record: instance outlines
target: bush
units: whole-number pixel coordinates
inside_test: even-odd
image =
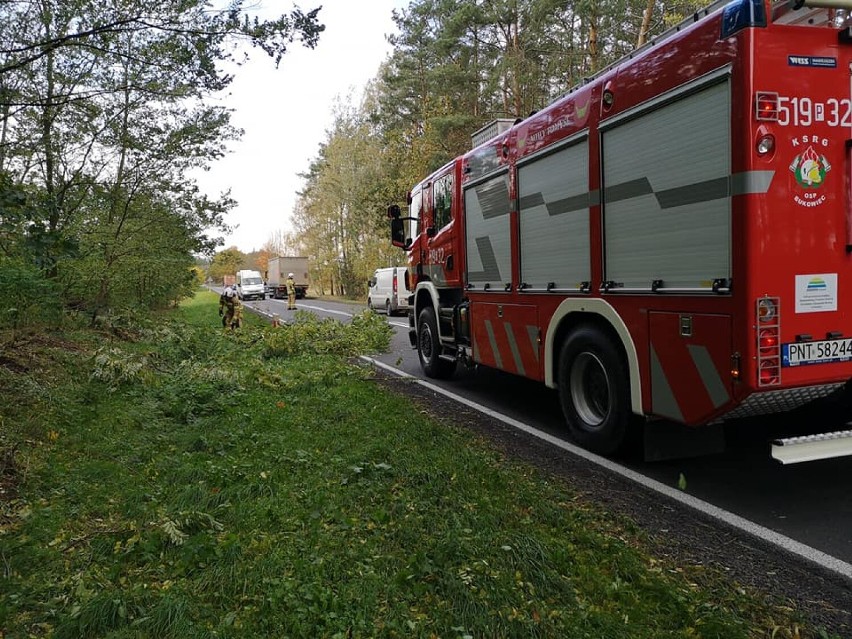
[[[383,317],[367,311],[353,317],[350,324],[345,324],[333,319],[319,319],[313,314],[297,311],[294,322],[285,324],[267,336],[265,343],[265,357],[286,357],[310,354],[330,354],[350,356],[366,353],[386,352],[389,347],[392,332],[390,327]]]
[[[5,302],[0,312],[0,329],[19,329],[28,327],[57,324],[61,318],[62,305],[58,287],[54,282],[47,280],[37,268],[17,261],[0,258],[0,298]]]

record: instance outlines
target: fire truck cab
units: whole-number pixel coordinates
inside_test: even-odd
[[[736,417],[785,411],[841,389],[852,376],[852,28],[849,21],[852,0],[737,0],[715,3],[605,69],[525,120],[496,122],[490,137],[479,130],[473,147],[413,187],[405,216],[398,206],[389,206],[392,242],[408,251],[412,296],[410,337],[427,376],[450,376],[459,361],[497,368],[556,387],[571,436],[588,450],[607,455],[623,451],[636,420],[701,426]],[[844,431],[777,440],[771,452],[784,463],[852,454],[852,432]]]

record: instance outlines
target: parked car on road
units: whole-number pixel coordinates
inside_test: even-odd
[[[407,283],[407,269],[403,267],[389,267],[376,270],[373,276],[369,281],[369,288],[367,304],[369,308],[374,310],[379,309],[384,310],[389,316],[398,313],[407,313],[409,308],[409,297],[412,293],[409,289]]]

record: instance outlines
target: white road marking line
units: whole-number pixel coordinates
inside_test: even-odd
[[[327,309],[318,306],[314,306],[302,304],[303,305],[297,305],[297,310],[302,308],[314,310],[323,312],[328,313],[341,315],[351,317],[354,315],[351,313],[345,312]]]
[[[837,558],[711,504],[639,473],[519,421],[407,373],[399,369],[370,357],[362,356],[362,359],[399,376],[410,379],[427,388],[564,450],[618,474],[647,488],[662,494],[680,503],[783,549],[801,558],[816,564],[822,568],[840,575],[848,579],[852,579],[852,565]]]
[[[297,310],[302,308],[319,311],[321,312],[342,315],[348,317],[352,317],[356,314],[352,313],[328,309],[322,307],[303,304],[297,306]],[[409,324],[399,321],[394,321],[388,320],[388,324],[402,328],[409,328]]]
[[[322,307],[302,304],[297,306],[297,309],[308,309],[328,313],[342,315],[348,317],[354,317],[353,313],[346,312],[328,309]],[[393,321],[387,320],[390,325],[405,329],[410,328],[409,324],[407,322]],[[267,317],[272,317],[273,313],[269,312],[254,306],[250,306],[251,309]],[[269,301],[277,301],[283,303],[283,300],[270,300]]]

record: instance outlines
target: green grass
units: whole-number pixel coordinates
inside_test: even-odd
[[[387,347],[390,331],[383,317],[364,313],[349,327],[296,312],[294,324],[276,329],[249,314],[245,328],[233,334],[220,329],[214,294],[202,293],[153,324],[115,326],[96,336],[80,332],[3,349],[0,392],[20,399],[0,416],[0,442],[7,461],[0,474],[7,497],[0,510],[0,637],[210,637],[587,637],[591,639],[797,636],[791,612],[704,570],[678,569],[644,551],[642,535],[629,523],[585,502],[564,485],[507,460],[462,429],[432,419],[372,380],[372,370],[349,363],[351,355]]]

